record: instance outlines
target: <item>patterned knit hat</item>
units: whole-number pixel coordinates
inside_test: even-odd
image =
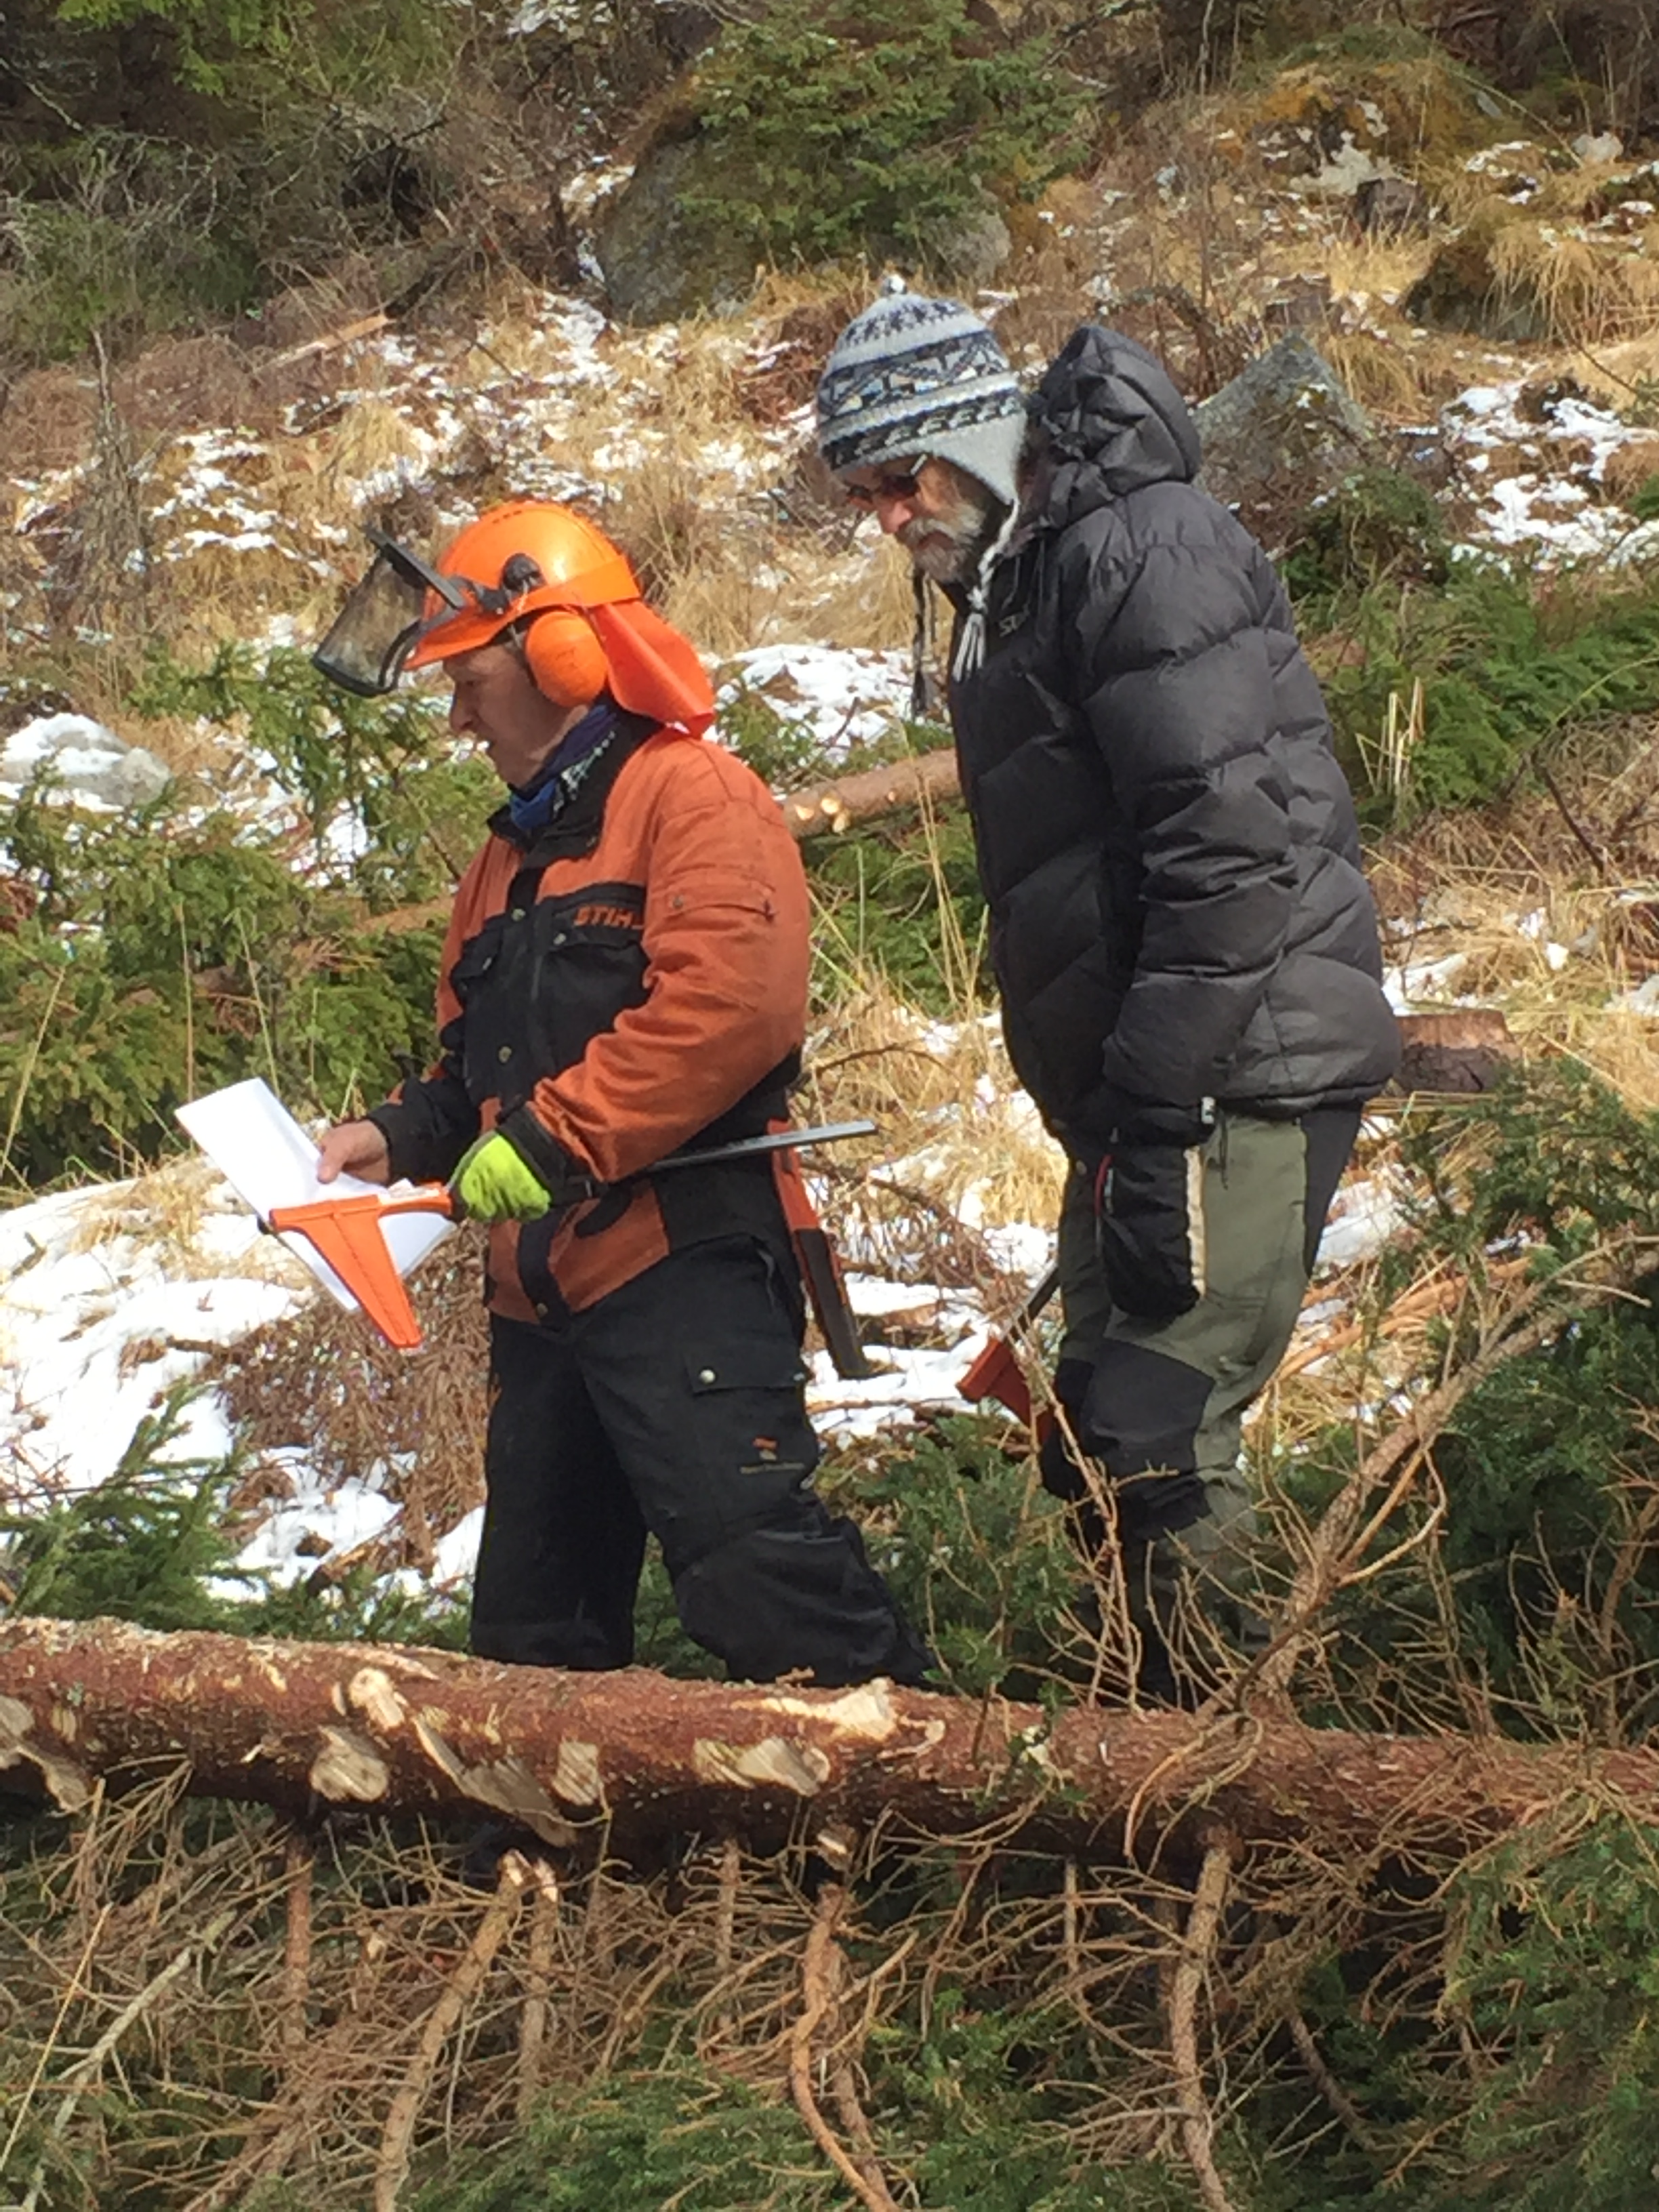
[[[1025,405],[1012,365],[989,326],[960,302],[899,291],[885,295],[845,326],[829,356],[817,393],[819,447],[829,468],[838,473],[902,456],[932,455],[950,460],[979,479],[1008,507],[1017,503],[1017,470],[1026,428]]]

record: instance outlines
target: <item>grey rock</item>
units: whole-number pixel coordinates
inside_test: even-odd
[[[1010,232],[997,205],[988,198],[949,223],[943,223],[922,240],[927,263],[941,277],[959,287],[970,289],[990,283],[1013,250]]]
[[[1300,505],[1334,487],[1374,454],[1376,435],[1370,418],[1347,392],[1332,368],[1301,331],[1285,337],[1194,412],[1204,453],[1200,483],[1214,496],[1255,523],[1264,508]]]
[[[1492,252],[1496,233],[1492,222],[1477,221],[1465,226],[1437,247],[1426,270],[1405,296],[1401,307],[1409,320],[1420,325],[1484,337],[1501,343],[1531,343],[1544,340],[1550,333],[1550,318],[1534,285],[1506,280]]]
[[[1394,176],[1378,176],[1361,183],[1353,196],[1352,211],[1356,225],[1362,233],[1378,237],[1395,237],[1426,229],[1429,219],[1429,201],[1420,187],[1407,179]]]
[[[687,214],[685,201],[714,181],[706,172],[706,155],[696,140],[662,141],[645,155],[627,184],[601,204],[593,219],[593,245],[613,312],[629,323],[664,322],[699,312],[739,305],[751,292],[757,267],[752,249],[707,220]]]

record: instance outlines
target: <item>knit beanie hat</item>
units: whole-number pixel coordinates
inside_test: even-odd
[[[899,291],[885,294],[845,327],[832,349],[817,388],[818,442],[825,463],[836,473],[902,456],[933,455],[951,461],[985,484],[1007,507],[1018,503],[1017,471],[1026,429],[1026,408],[1012,367],[988,325],[958,301]]]

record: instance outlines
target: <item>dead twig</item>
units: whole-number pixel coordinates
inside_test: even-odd
[[[833,2004],[837,1950],[833,1937],[847,1893],[840,1883],[825,1883],[819,1893],[813,1923],[806,1942],[802,1969],[803,2005],[790,2033],[789,2078],[793,2099],[816,2143],[868,2212],[900,2212],[872,2154],[856,2163],[829,2125],[817,2100],[812,2083],[813,2039]]]
[[[1330,2070],[1301,2011],[1293,2009],[1285,2015],[1285,2024],[1299,2057],[1316,2087],[1358,2144],[1368,2150],[1374,2148],[1375,2138],[1363,2115]]]
[[[275,356],[265,366],[271,369],[284,368],[379,333],[388,326],[392,318],[385,312],[376,312],[292,347]]]
[[[1212,2155],[1213,2118],[1204,2087],[1197,2041],[1197,2002],[1211,1966],[1231,1872],[1232,1852],[1226,1842],[1215,1842],[1206,1851],[1172,1978],[1169,2000],[1170,2045],[1179,2096],[1182,2145],[1208,2212],[1234,2212]]]
[[[95,2081],[124,2034],[187,1972],[201,1954],[215,1947],[237,1918],[234,1908],[221,1911],[128,2002],[88,2051],[69,2069],[59,2086],[66,2091],[52,2116],[49,2134],[55,2142],[64,2137],[83,2090]],[[47,2160],[44,2154],[36,2164],[18,2212],[35,2212],[46,2184]]]
[[[392,2103],[381,2138],[374,2191],[374,2212],[394,2212],[407,2170],[414,2131],[443,2049],[483,1981],[515,1918],[530,1872],[520,1855],[509,1851],[502,1856],[496,1893],[472,1940],[424,2023],[416,2055]]]
[[[720,2000],[715,2017],[717,2027],[725,2033],[734,2032],[735,2018],[729,1998],[735,1948],[736,1914],[742,1867],[741,1844],[734,1832],[722,1838],[714,1936],[714,1977]]]
[[[545,1861],[538,1860],[532,1867],[536,1880],[530,1936],[526,1990],[520,2015],[515,2104],[516,2118],[521,2125],[527,2120],[540,2086],[541,2064],[550,2016],[549,1992],[561,1900],[556,1875]]]
[[[291,2069],[294,2053],[302,2050],[306,2043],[313,1951],[313,1919],[314,1855],[311,1837],[297,1826],[289,1826],[285,1838],[284,1863],[287,1905],[280,2039]]]

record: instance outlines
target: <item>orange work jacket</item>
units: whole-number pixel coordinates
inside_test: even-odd
[[[781,1118],[804,1039],[809,959],[809,902],[799,851],[769,792],[746,766],[715,744],[625,720],[567,806],[526,844],[503,809],[459,888],[447,933],[437,999],[440,1059],[371,1115],[387,1137],[393,1176],[447,1180],[477,1134],[505,1122],[530,1159],[620,1187],[558,1208],[535,1223],[495,1224],[489,1240],[488,1303],[509,1318],[550,1321],[590,1305],[681,1244],[746,1230],[788,1251],[771,1165],[761,1159],[643,1176],[665,1155],[760,1133]]]

